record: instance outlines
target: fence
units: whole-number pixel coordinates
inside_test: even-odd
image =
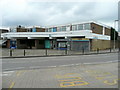
[[[60,50],[46,49],[2,49],[2,57],[20,57],[23,56],[21,57],[26,56],[47,56],[62,55],[79,55],[88,54],[92,54],[107,53],[116,52],[120,51],[120,49],[116,49],[114,50],[110,48],[110,49],[105,50],[101,50],[97,49],[96,51],[85,51],[84,49],[80,51],[76,51],[66,50]]]

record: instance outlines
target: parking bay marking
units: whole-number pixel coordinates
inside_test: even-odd
[[[19,77],[24,71],[25,73],[25,70],[21,70],[17,72],[16,75],[17,76]]]
[[[15,82],[12,82],[8,90],[11,90],[11,87],[12,89],[15,84]]]
[[[110,85],[114,85],[118,83],[118,81],[117,83],[118,79],[114,79],[113,82],[109,82],[108,80],[105,80],[104,83]]]
[[[63,79],[62,80],[58,80],[60,83],[60,87],[64,87],[77,86],[88,85],[89,83],[85,81],[83,81],[81,77],[80,78],[80,74],[76,73],[66,73],[68,74],[61,75],[57,75],[55,76],[59,79]],[[71,75],[79,75],[79,76],[69,76]],[[66,80],[63,80],[64,79]]]
[[[118,84],[118,81],[117,83],[118,79],[113,79],[112,81],[108,80],[105,79],[116,77],[116,76],[109,72],[105,72],[96,70],[86,70],[88,71],[84,71],[90,74],[92,75],[90,76],[94,76],[97,80],[102,80],[104,84],[110,85],[114,85]],[[100,77],[100,75],[101,75],[101,76]]]

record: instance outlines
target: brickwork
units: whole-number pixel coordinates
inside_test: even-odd
[[[7,42],[7,48],[10,48],[10,39],[8,39]]]
[[[101,50],[108,49],[111,47],[110,44],[110,40],[100,40],[94,39],[92,40],[91,41],[91,50],[97,50],[97,48]]]
[[[109,35],[110,37],[111,33],[111,29],[105,28],[105,35]]]
[[[93,33],[99,34],[103,34],[103,26],[97,25],[99,24],[91,23],[91,29]],[[111,29],[105,27],[105,35],[109,35],[110,37],[111,33]]]
[[[118,41],[115,41],[115,48],[118,48],[120,44],[120,43],[119,39]],[[111,40],[111,48],[114,48],[114,40]]]
[[[26,32],[29,31],[25,28],[17,28],[17,32]]]
[[[45,32],[45,28],[36,28],[36,32]]]
[[[94,23],[91,23],[91,28],[92,32],[98,34],[102,34],[103,32],[103,26],[98,25]]]

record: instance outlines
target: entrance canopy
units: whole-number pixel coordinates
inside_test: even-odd
[[[21,38],[25,38],[30,39],[35,38],[33,39],[42,38],[49,37],[47,38],[51,39],[59,37],[66,37],[64,38],[71,37],[84,37],[90,39],[99,39],[106,40],[110,40],[110,36],[106,35],[104,35],[92,33],[92,30],[84,30],[80,31],[76,31],[62,32],[16,32],[2,33],[1,36],[3,39],[8,39],[15,38],[13,39]]]

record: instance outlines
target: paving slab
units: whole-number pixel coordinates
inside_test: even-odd
[[[73,66],[68,66],[58,67],[43,69],[38,69],[24,70],[20,70],[8,72],[8,75],[4,75],[5,73],[6,72],[2,72],[4,73],[2,77],[3,77],[3,82],[2,87],[5,88],[118,88],[118,63],[116,62],[112,63],[98,64],[84,64]]]

